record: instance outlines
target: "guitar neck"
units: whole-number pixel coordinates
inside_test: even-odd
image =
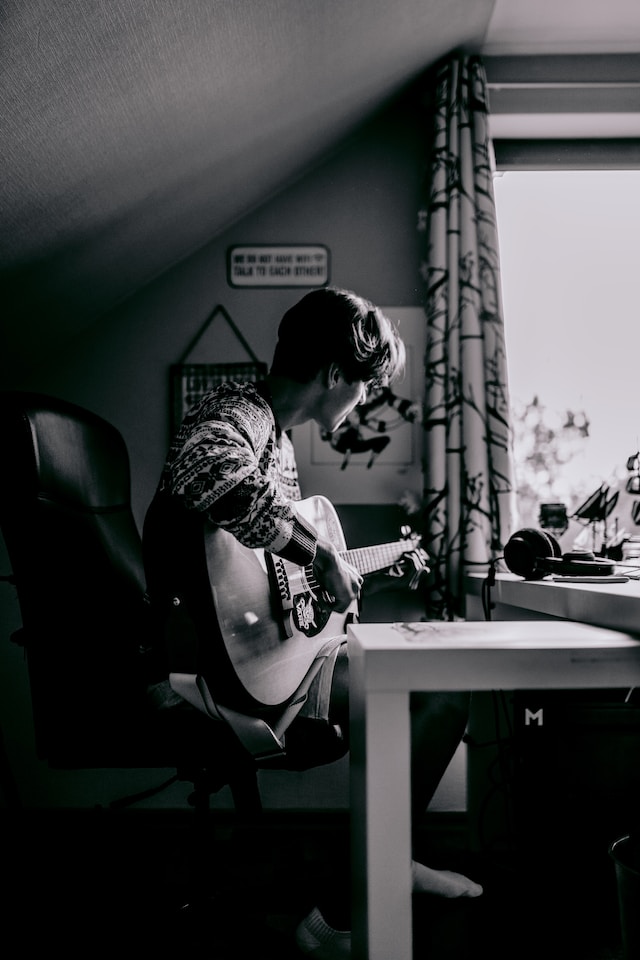
[[[391,566],[405,555],[412,548],[412,541],[406,539],[389,543],[352,549],[340,552],[340,556],[358,570],[360,574],[365,575],[377,572]]]

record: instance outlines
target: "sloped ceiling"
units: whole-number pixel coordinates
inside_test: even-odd
[[[572,20],[562,19],[560,33],[553,32],[559,9],[574,6],[584,27],[589,0],[538,0],[358,0],[28,0],[3,0],[1,11],[0,140],[0,257],[2,352],[7,364],[18,354],[45,348],[49,337],[71,336],[175,263],[182,260],[311,167],[445,54],[457,48],[479,51],[486,42],[491,53],[533,52],[536,38],[544,45],[544,16],[557,53],[576,41]],[[629,23],[608,31],[608,46],[629,42]],[[598,24],[591,23],[591,40],[598,45]],[[605,7],[612,13],[623,0],[613,0]]]
[[[485,31],[494,0],[241,0],[29,0],[4,0],[1,149],[3,158],[0,266],[7,283],[15,326],[7,332],[17,342],[47,338],[41,317],[63,334],[90,320],[199,247],[310,166],[430,64],[458,43],[478,43]]]

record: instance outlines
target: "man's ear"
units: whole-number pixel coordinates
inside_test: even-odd
[[[326,385],[328,389],[331,389],[337,385],[343,377],[341,369],[337,363],[333,362],[329,364],[326,370]]]

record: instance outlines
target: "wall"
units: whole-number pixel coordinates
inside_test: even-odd
[[[158,478],[168,441],[170,364],[179,361],[215,306],[222,303],[260,360],[269,361],[280,315],[304,290],[231,288],[226,281],[226,251],[231,244],[322,243],[331,250],[331,282],[355,290],[380,304],[408,308],[420,303],[415,225],[423,162],[423,121],[413,100],[408,98],[361,131],[336,155],[189,258],[155,281],[76,341],[63,343],[50,352],[50,363],[17,387],[57,395],[90,408],[116,424],[129,446],[132,471],[132,495],[135,515],[140,524]],[[19,624],[19,613],[11,588],[0,584],[0,614],[4,627],[0,655],[0,717],[6,748],[26,806],[92,806],[163,780],[170,772],[97,771],[53,772],[34,759],[27,678],[21,650],[5,639]],[[342,763],[302,775],[270,775],[264,786],[266,805],[333,807],[347,804],[346,765]],[[210,350],[210,361],[233,362],[247,357],[224,323],[216,320],[198,349]],[[146,805],[182,805],[187,787],[180,784]],[[446,805],[460,806],[459,771],[452,787],[446,786]],[[306,349],[310,332],[301,332],[301,349]],[[8,562],[1,556],[0,571],[8,570]]]
[[[331,283],[354,289],[377,303],[402,307],[420,304],[415,226],[422,165],[421,124],[412,101],[407,101],[359,133],[341,152],[190,258],[166,273],[75,342],[62,344],[57,354],[52,350],[50,362],[25,384],[82,403],[116,423],[131,450],[136,514],[141,518],[156,483],[168,442],[168,398],[169,366],[180,359],[217,303],[223,304],[260,360],[269,361],[280,316],[304,291],[284,288],[268,289],[231,288],[227,283],[226,253],[229,246],[247,243],[322,243],[331,250]],[[245,352],[216,320],[210,341],[213,361],[246,360]]]

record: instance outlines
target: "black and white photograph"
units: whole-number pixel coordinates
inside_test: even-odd
[[[0,955],[229,960],[640,960],[640,326],[637,307],[640,254],[640,3],[625,0],[1,0],[0,23],[0,842],[4,877]]]

